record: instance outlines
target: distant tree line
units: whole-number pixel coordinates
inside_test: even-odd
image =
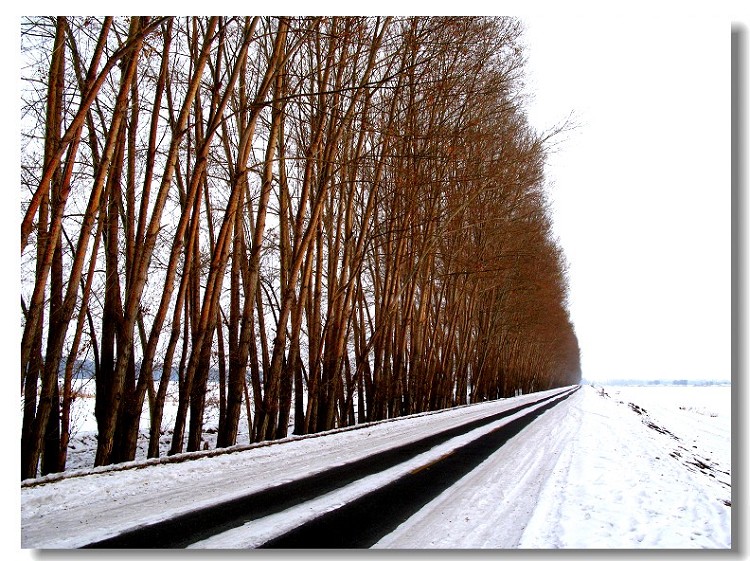
[[[209,371],[219,371],[219,448],[235,444],[244,407],[253,442],[285,437],[293,416],[293,433],[302,434],[576,383],[580,380],[579,347],[568,316],[565,261],[551,234],[543,176],[547,138],[530,127],[523,109],[521,23],[511,18],[455,17],[27,17],[22,19],[21,306],[22,478],[65,469],[75,364],[92,361],[96,383],[97,466],[134,459],[141,415],[148,406],[151,457],[156,457],[170,378],[176,371],[179,404],[169,454],[200,448]]]

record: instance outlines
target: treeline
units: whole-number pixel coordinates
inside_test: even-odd
[[[97,466],[133,459],[141,416],[147,406],[150,417],[150,456],[158,456],[161,429],[173,430],[170,454],[200,447],[209,372],[219,370],[219,447],[234,445],[243,407],[255,441],[285,437],[292,417],[295,435],[575,383],[580,379],[579,347],[567,313],[564,258],[551,236],[544,191],[545,139],[528,125],[523,106],[521,24],[510,18],[378,17],[242,17],[35,17],[22,19],[21,391],[23,397],[22,478],[65,469],[75,363],[94,362],[98,433]],[[171,373],[177,372],[178,408],[175,426],[161,427]]]

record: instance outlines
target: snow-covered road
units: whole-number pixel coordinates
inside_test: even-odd
[[[473,470],[376,543],[377,548],[731,548],[730,388],[705,388],[716,391],[716,405],[709,408],[677,393],[683,388],[608,388],[606,396],[587,386],[531,423]],[[291,439],[286,442],[187,462],[116,471],[107,470],[22,488],[21,511],[22,548],[71,548],[116,534],[122,530],[284,482],[384,450],[403,440],[413,439],[537,398],[537,394],[386,422],[312,438]],[[251,547],[310,515],[301,508],[287,510],[195,545],[214,548]],[[322,497],[314,508],[322,512],[336,507],[347,493],[352,498],[414,466],[406,465]],[[438,447],[427,454],[446,453]]]
[[[192,454],[199,459],[178,463],[172,462],[144,467],[142,462],[131,464],[142,469],[94,469],[68,473],[61,480],[52,475],[47,483],[26,485],[22,488],[22,546],[30,548],[74,548],[111,537],[131,528],[157,522],[273,487],[361,459],[454,427],[559,393],[557,390],[444,411],[371,424],[354,430],[342,430],[255,447],[234,453],[212,456],[200,453]],[[231,547],[255,546],[283,530],[290,520],[298,521],[294,512],[288,512],[283,525],[271,521],[271,533],[255,529],[269,527],[268,521],[254,521],[252,531],[242,533],[234,532],[232,538],[211,541],[212,546]],[[431,461],[431,457],[421,457],[359,483],[351,493],[362,493],[399,474]],[[331,509],[343,500],[338,492],[314,511]],[[452,446],[457,446],[480,433],[455,439]],[[435,449],[426,453],[438,457],[447,450]],[[490,431],[492,425],[478,431]]]
[[[549,410],[484,461],[481,465],[436,498],[389,535],[381,539],[374,547],[407,549],[420,548],[512,548],[517,546],[539,501],[539,496],[548,478],[557,464],[561,454],[575,435],[580,422],[582,394],[580,390],[557,406]]]

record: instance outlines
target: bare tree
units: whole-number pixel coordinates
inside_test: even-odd
[[[207,401],[215,391],[219,408],[218,447],[236,444],[244,410],[251,442],[286,437],[290,426],[300,434],[574,383],[580,379],[580,351],[568,313],[565,260],[551,236],[543,172],[548,138],[530,127],[524,112],[522,27],[516,19],[499,17],[31,17],[23,19],[24,74],[22,256],[22,477],[65,469],[76,370],[83,365],[96,380],[97,465],[133,460],[147,403],[150,458],[160,455],[166,400],[176,393],[177,409],[168,453],[204,448]]]

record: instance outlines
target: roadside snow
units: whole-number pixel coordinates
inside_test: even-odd
[[[73,400],[71,408],[71,437],[66,465],[66,471],[83,469],[87,470],[93,467],[97,443],[97,425],[94,413],[94,379],[76,379],[74,383],[74,392],[77,397]],[[201,448],[214,449],[217,441],[219,420],[219,410],[218,405],[219,397],[217,383],[209,382],[206,401],[207,405],[204,415],[204,429],[201,439]],[[172,442],[172,433],[178,409],[178,390],[176,382],[170,382],[164,406],[159,447],[161,456],[166,456]],[[146,461],[149,442],[150,412],[147,401],[143,409],[135,453],[135,461]],[[240,412],[237,439],[237,445],[246,445],[250,443],[246,412],[243,406]],[[187,434],[183,441],[187,442]]]
[[[731,387],[687,388],[664,387],[606,388],[604,397],[587,386],[578,404],[580,427],[564,449],[557,466],[547,481],[538,505],[519,544],[524,548],[731,548]]]

